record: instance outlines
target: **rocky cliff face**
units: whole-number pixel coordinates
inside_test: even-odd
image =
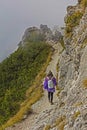
[[[59,83],[59,87],[63,89],[61,92],[60,96],[65,105],[64,109],[67,110],[61,114],[63,114],[66,116],[67,122],[64,128],[64,130],[87,130],[87,6],[83,7],[84,6],[80,3],[84,1],[79,0],[77,5],[73,7],[71,6],[67,8],[67,15],[65,18],[66,26],[69,27],[71,27],[70,26],[69,22],[72,22],[72,26],[72,27],[68,34],[65,33],[64,39],[65,47],[66,48],[63,52],[60,59],[59,67],[59,78],[58,76]],[[79,19],[78,23],[74,24],[75,20],[77,20],[78,19]],[[78,14],[76,17],[72,18],[71,16],[75,16],[76,12]],[[72,21],[67,22],[67,18],[69,21],[69,18],[74,21]],[[81,13],[82,13],[81,17],[77,16]]]

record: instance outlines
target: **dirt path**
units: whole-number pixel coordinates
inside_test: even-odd
[[[56,94],[55,92],[54,97],[54,105],[50,105],[48,102],[47,93],[47,91],[44,91],[44,96],[37,102],[33,105],[32,104],[33,113],[30,115],[24,120],[19,123],[15,124],[14,126],[7,129],[5,130],[34,130],[34,127],[33,129],[36,120],[38,119],[38,116],[39,118],[41,114],[48,110],[51,110],[49,109],[55,106],[58,101]],[[58,44],[56,44],[53,46],[55,50],[53,55],[52,58],[52,59],[47,68],[46,72],[48,72],[50,69],[53,73],[55,77],[57,75],[56,66],[58,62],[59,58],[59,53],[61,50],[62,49],[60,45]],[[60,50],[58,49],[61,48]]]

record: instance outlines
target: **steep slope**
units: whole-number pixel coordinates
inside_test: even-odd
[[[55,92],[54,97],[54,105],[50,105],[48,101],[47,94],[46,90],[44,93],[44,96],[37,102],[33,105],[32,104],[32,108],[33,112],[26,118],[21,122],[17,124],[14,125],[14,127],[7,128],[6,130],[41,130],[47,126],[49,124],[53,124],[51,123],[55,120],[53,119],[57,117],[55,116],[54,118],[54,114],[56,114],[57,116],[56,109],[57,111],[58,98]],[[52,59],[49,64],[46,71],[47,73],[50,69],[52,71],[55,76],[57,76],[57,71],[56,69],[59,58],[59,53],[61,52],[62,48],[60,43],[56,44],[54,44],[52,45],[55,50],[52,56]]]

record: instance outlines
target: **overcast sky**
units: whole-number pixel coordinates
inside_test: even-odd
[[[78,0],[0,0],[0,60],[4,57],[5,57],[14,50],[21,39],[22,36],[26,28],[30,27],[31,26],[40,26],[40,24],[45,24],[49,26],[47,27],[52,27],[55,25],[63,26],[64,24],[64,17],[66,13],[66,9],[68,5],[76,5],[77,1]]]

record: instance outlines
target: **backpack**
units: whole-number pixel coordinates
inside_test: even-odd
[[[48,88],[54,88],[54,85],[52,79],[49,79],[48,82]]]

